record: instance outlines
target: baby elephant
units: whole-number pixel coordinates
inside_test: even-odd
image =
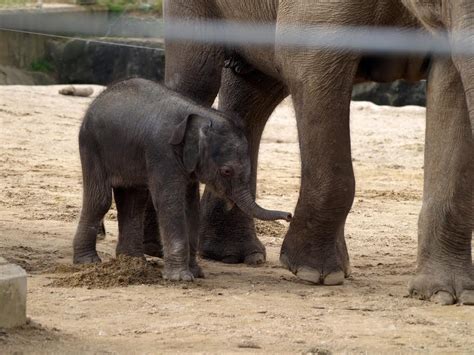
[[[192,281],[196,277],[203,277],[202,272],[196,261],[196,252],[199,218],[199,182],[207,185],[217,194],[228,200],[228,208],[234,208],[234,203],[247,214],[263,220],[291,219],[291,213],[266,210],[257,205],[250,191],[250,160],[246,138],[237,120],[215,110],[205,108],[156,83],[140,79],[132,79],[113,85],[102,93],[90,106],[83,121],[79,135],[79,143],[83,177],[83,208],[74,241],[74,263],[87,263],[100,262],[96,249],[96,238],[102,219],[111,206],[113,189],[118,215],[119,233],[117,253],[143,257],[143,232],[144,214],[147,200],[150,195],[157,214],[163,246],[164,262],[163,277],[170,280]]]

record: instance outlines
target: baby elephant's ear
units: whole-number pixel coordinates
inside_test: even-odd
[[[190,114],[184,119],[174,128],[173,132],[169,141],[170,144],[175,145],[181,144],[183,141],[185,136],[189,121],[191,120],[192,114]]]
[[[189,130],[191,126],[191,120],[196,115],[190,114],[180,123],[176,126],[173,132],[169,143],[173,145],[177,145],[184,142],[183,149],[183,164],[187,172],[191,173],[195,170],[199,160],[199,134],[197,131],[192,133],[187,136],[186,135],[187,130]]]

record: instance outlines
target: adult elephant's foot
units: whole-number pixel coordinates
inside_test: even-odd
[[[194,278],[205,278],[204,272],[203,272],[201,267],[196,263],[191,263],[189,268],[190,268],[191,273],[193,274]]]
[[[283,266],[289,270],[302,280],[315,284],[330,285],[338,285],[343,284],[345,277],[350,276],[350,263],[346,245],[342,232],[336,240],[321,240],[314,237],[315,232],[292,225],[289,230],[285,238],[281,249],[280,260]]]
[[[91,251],[87,252],[77,253],[75,251],[73,258],[73,263],[76,264],[89,264],[98,263],[102,262],[96,251]]]
[[[131,242],[134,240],[141,239],[139,238],[131,238],[127,239],[119,235],[119,240],[116,249],[116,255],[117,257],[121,255],[130,257],[135,258],[140,258],[145,259],[143,248],[141,241]]]
[[[246,215],[239,209],[235,207],[230,210],[226,209],[225,202],[213,197],[209,193],[205,193],[202,200],[202,210],[199,237],[199,252],[201,257],[226,263],[244,263],[250,265],[256,265],[264,263],[266,259],[265,247],[256,236],[254,221]]]
[[[231,264],[242,263],[249,265],[257,265],[265,263],[266,259],[266,253],[265,248],[255,234],[253,222],[245,226],[229,224],[225,226],[221,225],[216,225],[210,221],[208,223],[202,222],[199,238],[199,253],[203,258]]]
[[[151,256],[162,258],[163,256],[163,252],[161,243],[157,242],[145,242],[143,245],[144,254]]]
[[[190,282],[194,281],[194,277],[193,273],[189,270],[185,270],[177,268],[170,268],[165,266],[165,267],[162,273],[163,279],[171,281],[181,281]]]
[[[466,263],[466,267],[454,268],[452,265],[439,263],[424,267],[420,269],[411,281],[409,285],[409,292],[412,297],[424,300],[427,300],[444,305],[449,305],[457,303],[468,305],[474,305],[474,272],[470,263]]]

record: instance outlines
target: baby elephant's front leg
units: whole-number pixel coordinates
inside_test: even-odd
[[[197,246],[198,242],[199,224],[199,218],[200,220],[199,212],[200,206],[199,183],[195,182],[188,185],[186,195],[186,211],[187,233],[189,241],[190,250],[189,267],[192,273],[195,278],[204,278],[204,274],[201,268],[198,264],[196,258]]]
[[[186,225],[185,200],[186,191],[181,191],[181,188],[171,188],[166,191],[160,191],[158,199],[158,218],[163,246],[164,261],[163,278],[172,281],[193,281],[194,277],[189,267],[190,257],[190,248]]]

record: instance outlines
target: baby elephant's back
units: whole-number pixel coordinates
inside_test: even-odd
[[[150,118],[159,116],[159,107],[157,107],[156,102],[164,93],[165,89],[160,85],[144,79],[131,79],[114,84],[102,92],[94,101],[91,105],[85,120],[91,120],[102,125],[106,125],[109,131],[115,124],[121,128],[132,129],[144,126]]]
[[[149,81],[140,79],[133,79],[115,84],[101,93],[91,105],[83,121],[80,134],[80,144],[84,146],[81,150],[88,149],[95,145],[100,153],[101,163],[113,180],[119,182],[118,185],[141,184],[146,182],[146,150],[150,145],[150,136],[157,136],[160,124],[159,119],[160,114],[156,111],[156,107],[153,103],[153,96],[159,94],[160,86]]]

